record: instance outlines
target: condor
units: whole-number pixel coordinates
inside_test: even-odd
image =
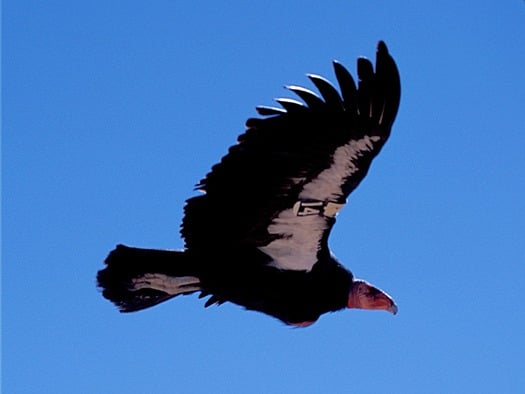
[[[388,294],[365,281],[357,279],[337,261],[328,246],[329,234],[349,195],[365,177],[373,160],[388,139],[400,102],[400,79],[396,65],[383,42],[378,43],[375,68],[365,57],[357,60],[357,87],[351,74],[338,62],[333,63],[340,92],[321,76],[307,75],[320,94],[298,86],[287,86],[302,100],[276,99],[282,108],[256,107],[260,117],[246,121],[246,131],[196,187],[202,194],[187,200],[181,230],[185,245],[183,250],[159,250],[135,248],[118,245],[105,260],[105,268],[98,272],[97,280],[103,295],[125,313],[147,308],[182,294],[200,293],[200,297],[209,297],[204,306],[229,302],[273,316],[289,325],[303,327],[312,324],[324,313],[350,308],[385,310],[395,314],[398,307]]]

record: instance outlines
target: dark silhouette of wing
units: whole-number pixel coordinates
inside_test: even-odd
[[[211,254],[216,247],[223,250],[256,247],[268,257],[266,263],[282,269],[309,271],[319,259],[319,253],[328,253],[327,239],[338,212],[346,202],[346,198],[359,184],[367,173],[373,158],[377,155],[388,138],[398,109],[400,97],[400,82],[397,68],[384,43],[380,41],[377,51],[375,70],[371,62],[363,57],[357,60],[358,85],[341,63],[334,62],[335,73],[340,89],[340,93],[325,79],[316,75],[307,75],[321,95],[299,86],[288,86],[302,101],[287,99],[276,99],[283,108],[257,107],[258,112],[263,118],[248,119],[246,131],[197,186],[203,194],[187,200],[181,232],[188,250]]]

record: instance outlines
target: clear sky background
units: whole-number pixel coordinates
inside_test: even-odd
[[[521,1],[225,1],[15,1],[3,3],[2,264],[2,311],[3,393],[523,393],[525,389],[525,3]],[[335,81],[330,61],[337,58],[355,74],[355,60],[359,54],[374,58],[377,40],[384,39],[402,72],[402,103],[390,140],[341,214],[331,238],[331,248],[355,275],[370,281],[392,294],[400,307],[397,317],[383,312],[347,311],[323,316],[313,327],[293,330],[272,318],[230,304],[206,309],[196,296],[183,297],[140,313],[122,315],[95,288],[95,273],[116,243],[147,247],[181,248],[178,230],[185,199],[193,195],[193,187],[242,132],[256,105],[271,105],[273,98],[288,94],[281,86],[294,83],[312,87],[304,74],[317,73]]]

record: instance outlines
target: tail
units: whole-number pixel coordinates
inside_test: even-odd
[[[102,291],[103,296],[115,304],[121,312],[132,312],[151,307],[181,294],[190,294],[200,290],[200,282],[195,273],[195,266],[185,251],[158,250],[133,248],[122,245],[118,245],[108,256],[105,261],[106,267],[97,273],[97,282]]]

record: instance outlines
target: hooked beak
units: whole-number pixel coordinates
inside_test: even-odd
[[[398,310],[394,300],[387,293],[363,280],[355,280],[352,285],[349,296],[347,307],[350,308],[377,310],[385,310],[395,315]]]

